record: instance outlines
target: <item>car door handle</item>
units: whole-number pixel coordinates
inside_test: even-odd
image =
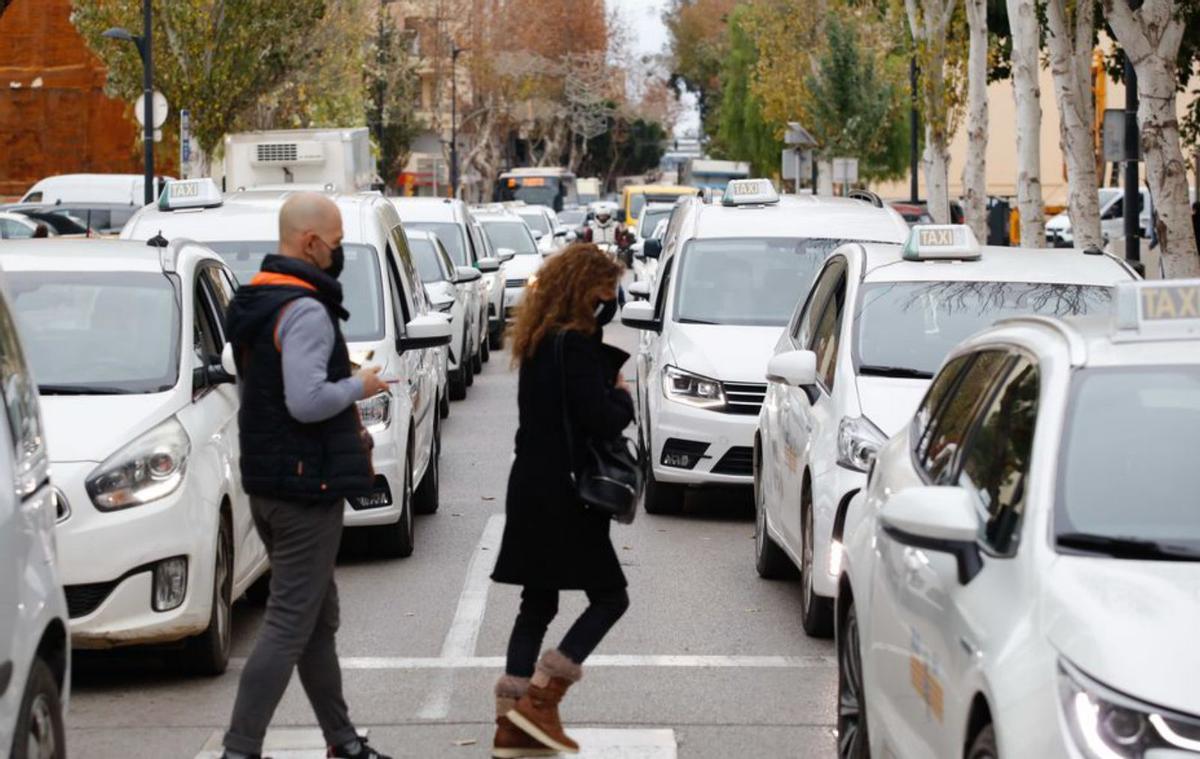
[[[903,563],[906,569],[912,572],[920,571],[924,567],[925,563],[916,550],[909,548],[904,552],[903,559]]]

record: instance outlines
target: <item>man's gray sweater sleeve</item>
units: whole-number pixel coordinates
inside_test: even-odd
[[[335,344],[334,326],[325,307],[319,301],[307,297],[294,300],[286,309],[278,324],[276,335],[281,352],[285,398],[289,414],[301,423],[313,423],[332,418],[362,397],[364,384],[358,378],[350,377],[337,382],[328,382],[327,377],[328,364]]]

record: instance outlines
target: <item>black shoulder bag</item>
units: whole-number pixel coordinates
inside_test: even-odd
[[[566,332],[559,331],[555,337],[555,354],[560,370],[563,420],[570,465],[570,475],[578,496],[586,507],[624,524],[632,523],[636,514],[638,500],[644,485],[640,456],[632,441],[620,434],[609,440],[587,439],[581,447],[576,444],[569,419],[567,401],[566,371],[563,346]]]

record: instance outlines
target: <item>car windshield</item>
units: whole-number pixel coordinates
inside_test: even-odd
[[[647,200],[644,193],[640,193],[636,194],[632,194],[630,198],[630,216],[635,219],[638,218],[641,211],[646,204]]]
[[[348,342],[380,341],[384,336],[382,305],[383,301],[377,254],[372,246],[357,244],[344,244],[345,265],[339,280],[343,289],[343,306],[350,312],[350,317],[343,325],[343,334]],[[277,252],[278,243],[273,241],[226,241],[204,243],[220,255],[233,272],[239,283],[248,283],[259,270],[266,255]]]
[[[569,227],[582,225],[586,220],[587,212],[582,209],[574,209],[565,211],[559,213],[559,219],[562,224]]]
[[[1182,366],[1150,366],[1084,369],[1076,372],[1069,395],[1071,399],[1060,453],[1055,527],[1058,544],[1125,558],[1167,558],[1200,560],[1200,515],[1195,506],[1195,496],[1200,490],[1200,371],[1200,365]]]
[[[123,394],[162,392],[173,388],[178,380],[179,364],[180,317],[179,294],[169,278],[160,273],[104,272],[55,272],[8,272],[7,285],[21,333],[24,348],[43,394]]]
[[[1003,318],[1032,314],[1059,316],[1075,316],[1110,308],[1113,290],[1107,286],[983,281],[940,281],[936,282],[897,282],[866,284],[862,287],[855,322],[854,344],[859,374],[904,372],[932,377],[950,350],[964,339]]]
[[[546,217],[539,213],[520,213],[519,215],[534,232],[539,232],[544,235],[550,233],[550,227]]]
[[[841,242],[836,240],[781,238],[720,239],[694,240],[684,250],[678,269],[673,319],[682,323],[764,326],[782,326],[787,322],[797,302],[807,295],[817,271],[827,256]]]
[[[422,282],[427,283],[445,281],[446,277],[439,260],[438,253],[433,242],[427,239],[410,236],[407,239]]]
[[[464,238],[465,228],[461,225],[450,222],[406,222],[403,225],[406,230],[425,231],[436,235],[454,262],[456,266],[471,266],[473,262],[467,260],[466,243]]]
[[[646,211],[639,220],[639,235],[644,238],[652,235],[659,221],[669,218],[672,211],[672,208],[654,208]]]
[[[538,250],[535,242],[526,224],[522,221],[490,221],[482,223],[485,233],[494,248],[498,250],[504,248],[510,249],[519,255],[539,255]]]

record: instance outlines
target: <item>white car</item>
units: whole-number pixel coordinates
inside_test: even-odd
[[[0,239],[26,239],[33,238],[38,229],[38,222],[26,216],[13,212],[7,212],[0,210]],[[46,232],[50,232],[49,227]],[[49,236],[53,236],[51,232]]]
[[[25,360],[15,320],[4,298],[0,298],[0,384],[5,413],[0,415],[0,611],[0,730],[0,748],[13,757],[60,759],[66,756],[63,716],[69,699],[70,679],[69,613],[59,577],[55,529],[60,501],[48,480],[49,463],[35,382]]]
[[[662,240],[672,214],[676,208],[676,204],[649,203],[643,210],[636,233],[636,240],[631,247],[632,257],[632,269],[635,281],[652,283],[657,273],[658,255],[646,256],[645,245],[648,240]]]
[[[824,266],[808,299],[796,308],[767,368],[769,383],[756,437],[756,567],[763,577],[778,577],[800,568],[803,628],[812,636],[832,634],[832,605],[841,553],[842,524],[848,503],[863,484],[874,451],[908,419],[945,354],[960,340],[997,319],[1020,313],[1079,314],[1109,307],[1114,284],[1137,278],[1124,262],[1107,255],[1089,255],[1078,251],[980,247],[968,226],[915,226],[906,245],[850,244],[836,249]]]
[[[766,387],[763,370],[796,302],[803,299],[826,256],[847,239],[902,241],[908,228],[892,209],[848,198],[779,196],[767,180],[732,181],[723,200],[711,203],[696,199],[681,203],[679,231],[662,252],[658,278],[651,292],[641,282],[630,289],[637,297],[648,295],[650,300],[627,303],[622,313],[623,324],[646,331],[636,358],[639,442],[648,459],[644,506],[650,513],[675,513],[682,509],[687,486],[748,486],[752,484],[753,439]]]
[[[1195,641],[1200,622],[1200,522],[1195,507],[1200,478],[1200,280],[1118,285],[1113,317],[1014,317],[968,339],[952,352],[912,418],[880,451],[865,492],[855,498],[846,522],[846,550],[837,595],[839,671],[838,730],[841,757],[1063,757],[1105,759],[1196,756],[1200,751],[1200,657]]]
[[[329,195],[341,210],[344,230],[345,269],[339,278],[350,318],[342,327],[354,364],[379,366],[391,392],[358,402],[362,422],[374,439],[373,460],[377,488],[371,495],[347,500],[345,515],[347,528],[369,528],[370,547],[382,556],[406,557],[414,550],[413,513],[432,513],[438,509],[440,430],[438,389],[441,346],[449,343],[450,325],[444,314],[430,313],[428,298],[418,276],[395,205],[378,194]],[[169,182],[158,205],[144,208],[121,231],[125,239],[145,239],[155,237],[200,239],[226,261],[239,282],[248,281],[258,271],[265,255],[277,252],[278,213],[290,190],[243,191],[222,197],[210,179]]]
[[[434,309],[450,316],[452,334],[448,352],[448,365],[447,400],[465,400],[474,372],[469,344],[472,334],[479,336],[477,321],[480,315],[477,306],[478,292],[474,285],[481,277],[480,270],[466,266],[454,266],[449,255],[434,233],[408,230],[406,234],[418,272]]]
[[[557,216],[553,210],[545,206],[527,206],[514,209],[514,213],[526,222],[530,228],[537,243],[539,250],[545,255],[549,255],[562,249],[567,243],[570,236],[568,229],[559,222]]]
[[[471,212],[462,200],[445,198],[405,197],[391,199],[396,205],[405,229],[430,232],[438,236],[455,266],[475,267],[483,276],[472,286],[476,291],[474,306],[479,312],[473,317],[476,331],[471,336],[474,371],[480,371],[483,363],[489,360],[491,347],[498,348],[502,322],[498,314],[503,314],[503,275],[500,260],[491,256],[483,241],[481,232],[477,229]]]
[[[1124,236],[1124,188],[1103,187],[1098,189],[1098,202],[1102,235],[1105,242]],[[1072,247],[1074,243],[1073,231],[1069,213],[1065,211],[1048,219],[1045,225],[1047,244],[1058,247]],[[1139,233],[1147,237],[1151,215],[1146,206],[1149,194],[1144,186],[1139,193]]]
[[[185,666],[201,674],[223,672],[230,654],[232,604],[267,568],[267,555],[255,529],[238,474],[237,392],[220,362],[226,344],[222,324],[235,287],[229,270],[214,252],[184,239],[164,247],[104,240],[12,243],[0,250],[12,309],[40,390],[48,450],[59,500],[59,567],[69,609],[72,642],[77,649],[186,641]]]
[[[505,305],[504,315],[506,320],[512,317],[514,310],[520,303],[525,287],[536,280],[536,274],[542,263],[543,256],[528,226],[522,218],[512,213],[476,213],[476,218],[484,234],[497,253],[497,257],[504,261],[505,287],[504,301]]]

